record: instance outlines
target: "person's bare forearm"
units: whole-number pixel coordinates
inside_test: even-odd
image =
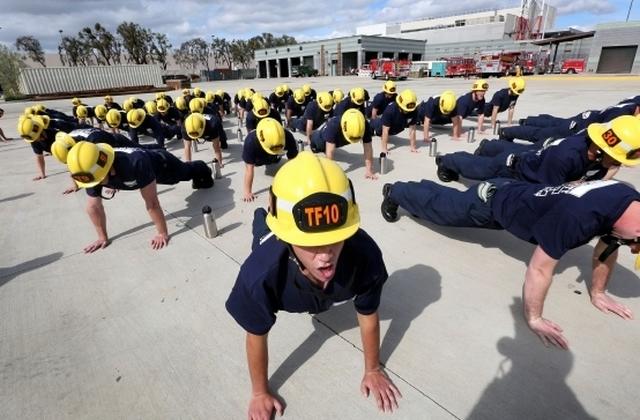
[[[452,121],[453,125],[453,137],[458,139],[461,135],[462,125],[462,120],[460,117],[456,116],[457,117],[454,117]]]
[[[334,154],[336,148],[335,143],[331,143],[327,141],[325,144],[325,154],[328,159],[333,160]]]
[[[603,293],[605,292],[618,256],[618,249],[614,252],[603,262],[599,261],[599,256],[608,246],[600,239],[594,248],[592,259],[592,281],[590,289],[590,294],[599,293]]]
[[[409,137],[411,151],[416,149],[416,127],[417,126],[413,125],[409,127]]]
[[[364,152],[365,167],[367,172],[369,173],[373,173],[373,150],[372,143],[363,143]]]
[[[386,153],[388,149],[389,127],[385,126],[382,127],[381,139],[381,143],[382,151]]]
[[[512,107],[508,109],[508,125],[511,125],[513,121],[514,111],[514,107]]]
[[[101,199],[92,197],[89,200],[87,207],[87,213],[93,225],[100,240],[108,240],[107,228],[106,223],[106,215],[102,204]]]
[[[311,142],[311,137],[313,129],[313,121],[307,119],[306,128],[307,144],[310,144]]]
[[[425,117],[423,121],[423,138],[425,141],[429,141],[430,139],[430,119],[427,117]]]
[[[45,162],[44,155],[40,154],[36,154],[36,163],[38,171],[40,176],[44,178],[46,176],[45,173]]]
[[[492,110],[491,121],[491,129],[494,130],[496,126],[498,112],[499,108],[494,106]]]
[[[557,261],[549,257],[539,246],[537,246],[527,267],[523,289],[524,317],[529,322],[541,318],[542,316],[545,299],[552,280],[553,270]]]
[[[148,185],[141,189],[141,194],[145,202],[145,205],[149,215],[156,228],[158,234],[168,236],[168,231],[165,217],[159,202],[157,194],[157,186],[155,180],[153,183]]]
[[[360,330],[364,356],[364,366],[365,372],[379,369],[380,365],[379,356],[380,337],[379,318],[377,311],[372,314],[368,315],[357,314]]]
[[[246,337],[246,348],[248,367],[252,389],[252,394],[255,395],[263,394],[268,392],[268,344],[267,335],[255,335],[247,332]]]
[[[252,185],[254,177],[254,165],[250,164],[245,164],[244,185],[244,189],[245,195],[251,194],[252,192]]]

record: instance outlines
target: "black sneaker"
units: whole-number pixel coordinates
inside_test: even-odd
[[[392,223],[398,220],[398,216],[397,213],[398,209],[398,205],[392,201],[393,200],[389,197],[392,185],[388,183],[383,186],[382,192],[384,198],[381,207],[381,212],[384,219],[388,222]]]
[[[490,141],[487,139],[483,139],[479,144],[475,151],[474,150],[474,155],[478,156],[482,156],[482,148]]]
[[[454,171],[444,167],[440,165],[441,161],[441,160],[437,159],[436,164],[437,162],[437,175],[439,179],[443,182],[449,182],[456,181],[459,179],[459,175]]]
[[[526,122],[524,118],[522,118],[518,120],[518,124],[521,125],[525,125],[525,121]]]

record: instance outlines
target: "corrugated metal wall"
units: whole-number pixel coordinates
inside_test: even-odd
[[[597,25],[595,29],[596,31],[591,48],[587,65],[587,71],[592,73],[596,71],[600,62],[600,58],[603,47],[630,46],[636,46],[640,45],[640,22],[636,21],[634,22],[623,22]],[[631,73],[637,74],[640,73],[640,53],[636,53],[632,66]]]
[[[146,86],[152,86],[159,87],[163,85],[160,68],[156,65],[127,65],[117,66],[108,66],[58,67],[36,68],[27,68],[22,70],[20,76],[20,93],[27,95],[35,95],[109,89],[125,87]]]

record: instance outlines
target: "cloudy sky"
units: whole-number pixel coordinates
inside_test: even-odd
[[[76,0],[0,0],[2,15],[0,22],[0,43],[13,44],[19,35],[32,35],[39,39],[44,49],[50,52],[56,52],[61,29],[65,35],[75,35],[82,28],[99,22],[113,32],[121,21],[136,22],[157,32],[166,33],[174,47],[186,40],[198,36],[208,39],[213,35],[230,39],[245,39],[263,32],[270,32],[276,35],[287,34],[303,41],[354,34],[356,26],[370,23],[395,22],[451,14],[466,11],[520,6],[519,0],[468,0],[454,4],[449,0],[323,0],[319,1],[279,0],[248,1],[244,0]],[[548,0],[559,9],[555,28],[576,27],[587,30],[599,22],[624,21],[631,0]],[[630,20],[640,20],[640,1],[636,1],[631,12]]]

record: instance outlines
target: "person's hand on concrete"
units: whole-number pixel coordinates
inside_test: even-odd
[[[393,412],[393,408],[398,409],[398,401],[402,396],[397,388],[384,372],[379,368],[374,370],[366,372],[361,383],[361,391],[364,396],[368,398],[370,394],[373,394],[377,406],[380,411],[387,412]]]
[[[68,188],[63,191],[63,195],[67,195],[79,191],[79,187],[78,187],[75,185]]]
[[[243,201],[246,202],[250,202],[254,201],[257,197],[257,195],[256,195],[251,192],[245,192],[243,196]]]
[[[155,250],[157,250],[163,248],[163,247],[168,245],[169,241],[169,235],[165,234],[157,234],[152,238],[151,243],[151,247]]]
[[[605,313],[612,313],[617,315],[624,319],[628,319],[629,320],[633,319],[633,312],[629,308],[624,305],[619,303],[613,299],[607,294],[602,292],[592,293],[591,300],[592,304],[601,311]]]
[[[538,318],[527,322],[531,330],[536,333],[547,348],[549,344],[567,350],[568,348],[568,342],[562,334],[562,328],[558,325],[551,321],[543,318]]]
[[[377,180],[378,178],[377,174],[372,171],[367,170],[365,174],[365,179]]]
[[[46,178],[46,175],[40,174],[33,178],[33,181],[36,181],[41,180]]]
[[[249,406],[248,416],[248,420],[271,420],[274,409],[279,416],[282,416],[284,412],[284,406],[278,399],[269,393],[264,393],[252,396]]]
[[[110,243],[111,242],[107,239],[98,239],[84,248],[84,252],[87,253],[92,253],[100,249],[106,248]]]

